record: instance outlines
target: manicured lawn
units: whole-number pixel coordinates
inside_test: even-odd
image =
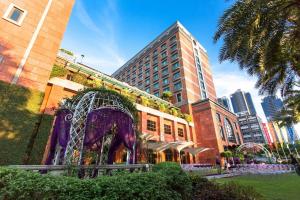
[[[300,198],[300,176],[299,176],[294,173],[293,174],[271,175],[253,175],[241,176],[232,178],[228,178],[218,179],[217,182],[223,183],[231,181],[233,181],[240,184],[254,187],[255,189],[265,197],[265,199],[272,200],[299,200]]]

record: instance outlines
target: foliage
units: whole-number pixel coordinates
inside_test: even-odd
[[[193,176],[192,178],[193,190],[192,194],[193,198],[191,199],[196,200],[212,200],[210,199],[219,200],[255,200],[262,199],[262,196],[258,193],[251,187],[249,186],[242,186],[235,183],[221,184],[223,185],[213,182],[211,182],[204,178],[200,176]]]
[[[171,101],[171,99],[173,95],[174,94],[170,91],[167,91],[163,92],[163,93],[161,97],[163,99],[167,101]]]
[[[72,77],[72,81],[73,81],[80,84],[87,86],[88,84],[87,76],[81,73],[74,73]]]
[[[294,89],[290,89],[290,90],[286,92],[286,96],[284,102],[285,107],[279,112],[275,119],[278,123],[280,127],[285,126],[289,126],[289,125],[298,123],[300,120],[300,90]],[[300,84],[300,81],[298,81],[297,85],[299,88]]]
[[[157,172],[161,174],[161,176],[165,176],[167,180],[167,184],[171,186],[172,189],[180,193],[181,199],[189,199],[192,188],[191,182],[189,176],[182,170],[180,165],[178,163],[172,162],[164,162],[154,165],[153,170],[153,172]]]
[[[63,76],[67,75],[68,71],[67,69],[54,64],[54,65],[51,72],[50,77],[50,78],[57,77],[65,77]]]
[[[167,105],[162,103],[160,104],[159,105],[159,110],[162,112],[166,112],[167,110]]]
[[[293,173],[288,174],[270,175],[256,175],[240,176],[229,178],[218,179],[217,182],[222,183],[235,182],[236,184],[253,187],[256,191],[263,195],[263,199],[270,200],[275,200],[273,199],[279,200],[283,199],[290,200],[299,199],[300,191],[298,186],[300,185],[300,177]]]
[[[180,182],[180,187],[174,183],[169,183],[170,179],[175,180],[179,183],[176,179],[189,181],[188,175],[175,173],[166,175],[166,171],[137,173],[125,173],[114,176],[104,176],[94,179],[89,179],[83,180],[70,177],[45,175],[41,175],[37,173],[28,172],[12,169],[0,168],[0,199],[125,199],[146,199],[185,199],[182,195],[180,189],[186,187],[190,182]]]
[[[256,75],[258,78],[256,85],[260,90],[260,94],[276,94],[277,90],[281,90],[281,96],[289,98],[289,106],[287,118],[281,118],[284,120],[298,122],[300,109],[299,104],[299,97],[300,55],[300,17],[299,0],[271,0],[267,1],[255,0],[250,1],[246,0],[237,0],[230,8],[225,11],[219,22],[218,29],[215,34],[214,39],[215,42],[223,37],[224,43],[220,51],[219,58],[220,61],[230,60],[238,62],[240,68],[245,69],[251,75]],[[298,90],[297,94],[290,96],[290,93]]]
[[[85,94],[91,91],[99,92],[104,95],[113,95],[119,98],[124,106],[125,107],[130,111],[134,118],[136,124],[138,121],[137,110],[133,102],[128,99],[128,98],[121,94],[116,91],[104,88],[105,87],[100,87],[102,88],[87,88],[83,90],[78,92],[77,94],[70,98],[65,99],[66,101],[66,103],[71,103],[78,99],[82,98]]]
[[[86,84],[90,87],[94,88],[98,88],[102,86],[103,86],[103,84],[102,80],[98,79],[95,79],[91,80],[87,80],[87,83]]]
[[[22,164],[22,160],[25,155],[25,151],[29,145],[29,141],[34,131],[35,126],[39,119],[40,115],[39,111],[43,98],[43,93],[15,85],[5,83],[0,81],[0,103],[1,101],[0,112],[0,165]],[[52,122],[52,117],[48,116],[44,116],[36,139],[33,144],[33,149],[31,153],[30,164],[40,164],[45,146],[42,145],[46,143]]]
[[[141,96],[142,105],[147,106],[149,105],[149,99],[143,96]]]
[[[184,119],[188,122],[192,122],[192,116],[188,114],[184,114]]]
[[[74,53],[68,50],[62,48],[59,50],[71,56],[74,56]]]
[[[233,155],[231,151],[227,150],[228,151],[221,152],[220,155],[221,157],[228,158],[232,157]]]
[[[171,108],[170,111],[172,115],[177,116],[178,116],[178,110],[174,108]]]

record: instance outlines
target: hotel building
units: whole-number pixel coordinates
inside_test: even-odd
[[[16,84],[30,88],[44,91],[58,50],[71,13],[73,5],[75,0],[67,0],[63,1],[59,0],[2,0],[0,3],[0,80],[10,83]]]
[[[58,107],[60,102],[65,98],[71,97],[81,90],[89,86],[91,82],[95,81],[105,88],[116,91],[130,99],[135,104],[138,111],[139,123],[137,127],[146,145],[144,147],[144,153],[140,153],[138,157],[138,161],[156,163],[166,161],[175,161],[183,163],[194,163],[200,161],[196,156],[199,152],[211,150],[196,145],[195,125],[191,120],[187,120],[184,115],[180,114],[180,109],[171,103],[148,93],[131,86],[124,82],[119,81],[109,76],[87,66],[73,62],[73,58],[60,50],[54,65],[65,72],[63,76],[53,77],[49,80],[45,92],[45,96],[42,104],[41,111],[47,114],[53,115]],[[115,162],[122,162],[125,153],[123,148],[117,152]],[[80,83],[75,80],[79,74],[84,82]]]
[[[210,68],[207,52],[204,48],[181,23],[177,21],[155,39],[115,72],[111,75],[119,80],[127,83],[158,97],[162,96],[164,92],[169,91],[173,93],[172,101],[176,106],[180,107],[182,112],[192,114],[194,121],[197,140],[197,144],[206,146],[214,149],[214,151],[210,151],[210,155],[206,155],[203,157],[215,157],[220,152],[224,151],[224,147],[231,145],[242,144],[242,140],[239,127],[233,124],[238,124],[235,114],[231,112],[218,103],[211,69]],[[202,161],[209,162],[207,159]]]

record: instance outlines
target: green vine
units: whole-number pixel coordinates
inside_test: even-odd
[[[68,71],[67,69],[59,66],[55,64],[54,65],[51,72],[50,77],[50,78],[57,77],[65,77],[63,76],[67,75]]]

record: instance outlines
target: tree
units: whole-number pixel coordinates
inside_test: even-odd
[[[214,39],[215,43],[223,37],[224,43],[220,50],[219,59],[221,62],[227,60],[238,63],[241,69],[245,70],[251,75],[255,75],[258,79],[255,86],[259,88],[260,94],[274,94],[279,90],[287,102],[291,102],[289,109],[296,111],[291,117],[290,121],[299,121],[299,106],[295,108],[294,99],[299,99],[300,56],[300,0],[237,0],[229,9],[224,12],[223,16],[219,19],[218,29],[215,34]],[[298,95],[290,91],[298,91]]]

